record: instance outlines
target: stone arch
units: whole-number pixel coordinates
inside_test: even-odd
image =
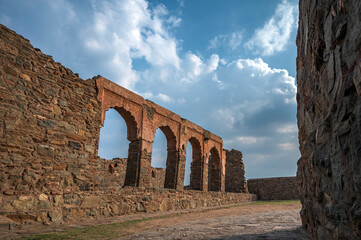
[[[141,143],[138,137],[138,133],[139,131],[137,122],[131,112],[122,107],[114,106],[107,109],[108,110],[111,108],[117,111],[121,115],[125,122],[127,127],[127,139],[131,142],[129,143],[128,152],[127,165],[124,185],[129,186],[137,186],[139,171],[139,166],[141,147]]]
[[[123,117],[127,126],[127,139],[130,141],[134,139],[137,139],[138,131],[138,125],[133,115],[128,111],[122,107],[117,107],[117,106],[115,107],[111,107],[114,109]]]
[[[169,126],[161,126],[158,128],[162,131],[166,138],[167,142],[167,153],[166,166],[166,170],[164,184],[164,188],[170,188],[175,189],[176,187],[177,172],[179,161],[177,147],[177,140],[176,136],[172,130]],[[154,133],[155,135],[155,130]]]
[[[203,174],[202,175],[203,167],[202,154],[201,145],[199,141],[196,137],[192,137],[187,141],[189,141],[192,147],[192,160],[191,167],[190,184],[190,188],[193,190],[201,190]]]
[[[221,191],[221,163],[219,151],[214,146],[210,151],[208,155],[209,159],[208,160],[208,191]]]

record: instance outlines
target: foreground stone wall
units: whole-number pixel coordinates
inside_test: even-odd
[[[96,157],[96,150],[98,146],[98,136],[101,125],[101,107],[97,99],[97,93],[95,81],[91,80],[84,81],[71,71],[53,60],[51,56],[44,55],[39,49],[34,49],[28,41],[0,24],[0,160],[0,191],[3,195],[2,199],[23,195],[43,193],[57,195],[66,192],[75,192],[80,190],[88,184],[91,177],[96,183],[102,176],[93,173],[105,167]]]
[[[164,190],[149,188],[126,187],[116,191],[98,191],[71,193],[61,194],[63,195],[39,194],[22,195],[15,200],[6,200],[1,204],[8,206],[7,211],[2,213],[9,219],[8,223],[1,226],[4,230],[9,228],[13,228],[17,225],[29,223],[61,223],[65,221],[73,221],[80,218],[94,218],[115,216],[134,213],[164,211],[190,209],[239,203],[252,201],[256,200],[256,196],[249,194],[193,191],[195,190],[180,191],[165,189]]]
[[[241,192],[246,193],[248,192],[247,187],[247,185],[245,175],[245,171],[242,152],[232,149],[231,151],[225,150],[226,154],[226,169],[225,184],[225,188],[226,192]]]
[[[300,180],[302,209],[301,214],[303,226],[313,239],[361,239],[361,96],[361,0],[328,0],[318,1],[300,0],[299,25],[297,40],[298,53],[297,62],[297,72],[298,94],[297,92],[299,138],[301,157],[298,163],[298,176]]]
[[[247,184],[249,193],[257,195],[259,200],[290,200],[299,199],[298,183],[296,177],[279,177],[275,178],[266,178],[252,179],[248,179]]]

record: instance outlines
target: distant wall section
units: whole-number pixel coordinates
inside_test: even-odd
[[[249,179],[247,182],[249,193],[255,194],[258,196],[258,200],[290,200],[299,198],[298,187],[299,187],[297,181],[296,177],[279,177],[275,178],[269,178]]]

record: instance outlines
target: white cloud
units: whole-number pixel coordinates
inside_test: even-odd
[[[260,54],[267,56],[272,55],[276,52],[284,51],[289,41],[292,30],[296,29],[298,9],[296,4],[292,4],[286,0],[282,0],[282,2],[277,6],[275,14],[271,18],[262,28],[256,30],[252,37],[245,45],[246,47],[255,51],[255,53],[259,53],[258,49],[261,50]]]
[[[167,20],[167,24],[168,22],[173,28],[176,27],[180,26],[180,25],[182,21],[182,19],[174,16],[172,16]]]
[[[298,147],[293,143],[280,143],[276,145],[283,151],[290,151],[295,149]]]
[[[298,132],[298,128],[296,123],[291,123],[293,124],[287,124],[279,126],[279,129],[278,127],[277,132],[282,133],[294,133]]]
[[[240,144],[245,145],[260,143],[266,139],[265,137],[260,137],[246,136],[244,137],[240,136],[242,137],[237,137],[236,139]]]
[[[219,56],[216,54],[212,54],[208,61],[207,60],[206,72],[209,73],[213,72],[214,71],[218,68],[219,60]]]
[[[229,34],[223,35],[222,34],[218,35],[211,40],[209,42],[208,49],[216,49],[220,47],[228,47],[232,50],[235,50],[242,42],[243,36],[241,32],[234,32]]]
[[[159,93],[159,94],[155,96],[155,98],[167,103],[173,102],[173,99],[169,97],[169,96],[165,94]]]
[[[140,74],[133,69],[133,59],[140,58],[144,58],[151,66],[165,67],[170,65],[177,69],[180,67],[180,60],[177,53],[177,40],[169,33],[168,29],[179,25],[181,21],[180,19],[170,15],[164,5],[158,5],[151,10],[145,0],[123,0],[121,1],[104,1],[92,3],[94,13],[92,26],[87,29],[83,32],[85,45],[89,50],[96,51],[108,56],[108,61],[103,62],[107,69],[108,78],[127,88],[133,89],[135,85],[140,79]]]
[[[192,52],[188,52],[182,61],[181,71],[178,72],[181,81],[185,83],[194,83],[200,80],[200,79],[208,74],[212,73],[216,71],[219,65],[219,56],[216,54],[212,54],[209,59],[205,62],[198,56]]]

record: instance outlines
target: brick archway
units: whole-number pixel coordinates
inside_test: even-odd
[[[170,127],[168,126],[162,126],[158,128],[162,131],[166,138],[167,142],[167,151],[166,166],[166,170],[164,184],[164,188],[176,188],[177,171],[179,162],[179,160],[177,148],[177,139],[174,133]]]
[[[124,120],[127,126],[127,139],[130,141],[137,139],[138,127],[138,125],[134,117],[130,111],[128,111],[122,107],[114,106],[116,107],[112,107],[112,109],[116,110],[122,117]]]
[[[129,155],[125,185],[144,187],[149,187],[154,185],[152,181],[151,155],[154,136],[156,129],[160,128],[167,138],[167,157],[165,183],[165,188],[183,189],[186,153],[185,148],[189,140],[194,150],[193,159],[192,189],[208,191],[208,158],[207,154],[211,148],[215,148],[214,153],[217,167],[211,168],[211,171],[216,168],[218,176],[216,177],[217,187],[211,187],[216,191],[224,191],[225,159],[222,139],[216,135],[164,108],[102,77],[98,76],[96,80],[98,92],[98,99],[102,105],[102,121],[104,121],[105,111],[110,108],[115,108],[123,117],[126,121],[128,128],[128,140],[130,140]]]

